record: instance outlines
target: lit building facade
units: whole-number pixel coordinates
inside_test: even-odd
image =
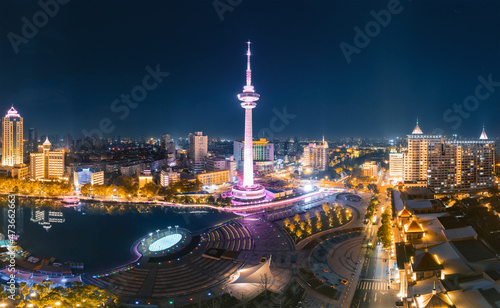
[[[2,166],[10,166],[19,165],[23,164],[23,119],[13,107],[8,111],[6,116],[2,120],[2,140],[3,144],[2,149]]]
[[[402,153],[391,152],[389,155],[389,178],[390,182],[396,184],[400,182],[403,182],[404,174],[404,154]]]
[[[274,168],[274,144],[270,142],[264,138],[259,139],[261,140],[256,141],[252,141],[252,150],[253,170],[259,172],[266,172],[264,171],[272,172]],[[244,156],[245,142],[234,141],[234,156],[238,170],[242,170],[244,166]]]
[[[73,176],[74,186],[78,187],[82,186],[86,184],[95,185],[104,185],[104,171],[94,171],[89,169],[91,168],[82,168],[81,170],[73,172]]]
[[[362,173],[364,177],[376,177],[378,173],[378,165],[375,161],[371,161],[369,162],[365,162],[362,166]]]
[[[59,180],[64,176],[65,153],[64,151],[51,151],[51,144],[47,138],[43,144],[39,146],[39,153],[30,153],[30,163],[29,170],[31,180]]]
[[[226,160],[225,158],[217,157],[209,157],[206,161],[206,171],[209,172],[214,172],[219,171],[226,170],[228,169],[228,165]]]
[[[310,143],[309,145],[304,147],[304,153],[303,151],[302,161],[305,168],[311,168],[313,172],[321,171],[325,171],[328,164],[328,143],[324,141],[320,144]]]
[[[447,140],[440,136],[433,135],[431,136],[423,135],[418,125],[412,134],[408,136],[408,149],[405,155],[404,172],[404,182],[406,187],[418,182],[425,182],[427,187],[433,188],[436,193],[464,192],[477,189],[486,189],[494,185],[495,165],[495,142],[488,139],[484,130],[479,139],[473,140]]]
[[[160,174],[160,185],[164,187],[168,187],[170,183],[172,183],[180,180],[180,173],[176,172],[162,170]]]
[[[404,183],[415,183],[419,181],[427,181],[428,176],[428,152],[429,148],[434,148],[437,144],[441,144],[442,136],[438,135],[424,135],[417,122],[417,124],[411,135],[408,135],[408,144],[407,151],[404,156]]]
[[[189,168],[192,173],[200,173],[204,171],[205,158],[207,157],[208,151],[208,136],[203,136],[202,132],[197,132],[189,135],[189,150],[188,154],[189,162]]]
[[[229,170],[225,170],[221,171],[198,174],[197,179],[201,182],[203,186],[218,185],[229,182]]]
[[[145,187],[144,186],[148,183],[153,183],[153,177],[152,175],[148,175],[143,174],[139,175],[139,188]]]

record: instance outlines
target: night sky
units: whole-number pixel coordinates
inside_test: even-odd
[[[0,0],[0,109],[2,117],[13,103],[24,118],[26,128],[35,127],[40,134],[71,134],[76,138],[83,137],[82,131],[96,129],[105,118],[106,137],[115,135],[156,137],[164,133],[185,137],[189,132],[202,131],[212,137],[243,139],[244,112],[236,97],[245,83],[245,41],[252,40],[253,85],[261,97],[254,111],[254,136],[265,130],[269,137],[303,136],[312,138],[331,137],[394,137],[410,134],[418,116],[423,133],[441,132],[479,138],[483,123],[490,137],[500,136],[500,128],[497,121],[500,109],[500,1],[401,1],[399,7],[395,1],[286,1],[218,0],[221,7],[232,2],[231,10],[218,14],[212,1],[72,1],[59,5],[59,11],[45,21],[36,1]],[[125,103],[118,101],[113,111],[112,102],[143,84],[147,66],[169,74],[126,114]],[[366,25],[374,36],[347,59],[339,46],[343,42],[355,48],[355,26],[365,32]],[[20,43],[24,17],[32,22],[34,14],[39,17],[38,33]],[[389,5],[395,14],[381,16],[385,27],[375,23],[372,11],[388,10]],[[453,106],[463,105],[465,100],[470,111],[454,112]],[[289,115],[284,126],[276,113],[282,114],[284,107]],[[18,45],[11,44],[15,35]]]

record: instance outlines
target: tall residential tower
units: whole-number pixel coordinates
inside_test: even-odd
[[[2,120],[2,128],[3,136],[2,140],[3,144],[2,151],[2,165],[7,166],[11,166],[23,164],[23,119],[13,107],[8,111],[6,116]]]

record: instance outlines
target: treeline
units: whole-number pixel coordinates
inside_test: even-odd
[[[2,177],[0,180],[0,192],[5,193],[22,194],[29,195],[52,196],[56,196],[70,193],[74,190],[69,183],[56,181],[36,181],[22,180],[15,178],[8,178]]]

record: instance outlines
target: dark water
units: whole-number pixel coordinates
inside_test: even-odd
[[[195,231],[221,223],[235,217],[233,214],[215,212],[205,213],[178,213],[176,209],[169,208],[123,205],[85,204],[77,208],[66,208],[53,201],[25,200],[17,201],[16,220],[16,228],[20,236],[18,242],[21,247],[36,256],[47,257],[55,257],[61,264],[65,261],[84,262],[86,270],[95,271],[117,266],[133,261],[135,257],[130,249],[134,242],[143,236],[158,229],[163,229],[176,225]],[[2,230],[6,230],[7,220],[7,211],[4,201],[2,205]]]

